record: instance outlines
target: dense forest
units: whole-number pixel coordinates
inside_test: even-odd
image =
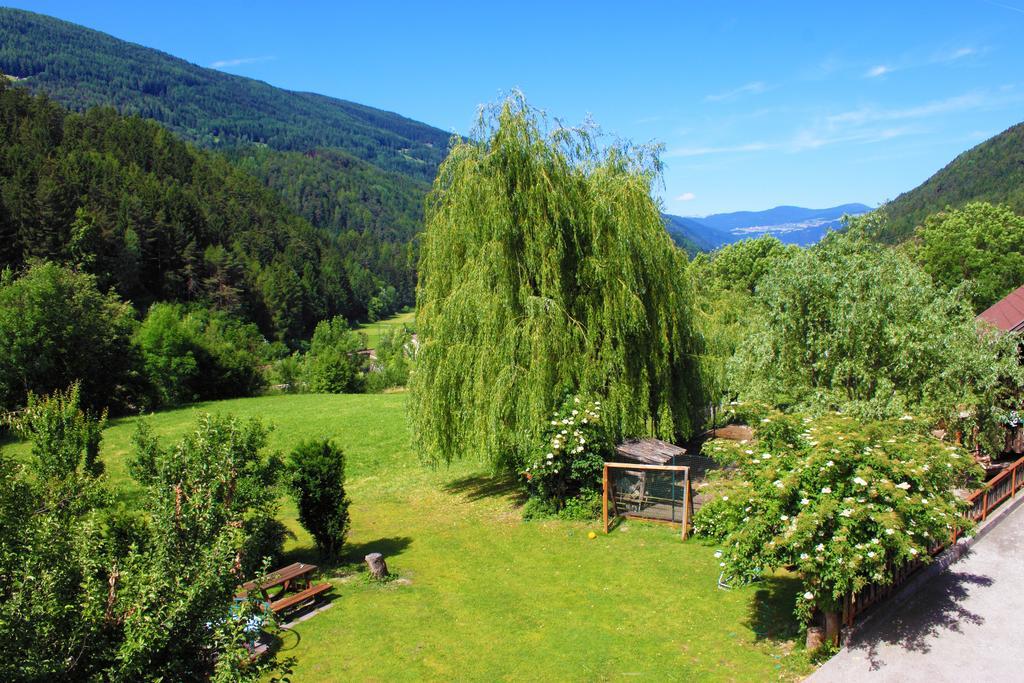
[[[423,201],[449,143],[450,134],[391,113],[314,94],[290,92],[256,81],[196,66],[178,58],[63,21],[18,10],[0,9],[0,68],[19,84],[75,110],[108,105],[122,113],[154,120],[187,141],[224,151],[229,159],[278,195],[290,211],[339,238],[349,256],[347,262],[356,296],[365,309],[376,298],[373,310],[414,304],[414,241],[423,224]]]
[[[320,147],[338,147],[385,170],[397,171],[424,181],[432,180],[447,149],[449,134],[433,127],[363,105],[314,94],[282,90],[262,82],[203,68],[178,58],[54,18],[13,9],[0,9],[0,70],[18,78],[24,84],[78,110],[103,105],[158,121],[177,134],[205,146],[228,146],[249,142],[261,143],[275,149],[304,151]]]
[[[889,225],[879,237],[889,242],[899,242],[911,236],[916,226],[921,225],[928,216],[949,207],[959,208],[972,200],[1005,204],[1018,213],[1024,212],[1024,124],[1018,124],[961,154],[918,187],[900,195],[886,205]]]
[[[367,302],[355,298],[345,265],[345,253],[336,241],[291,212],[275,195],[221,157],[189,147],[155,123],[120,115],[110,109],[92,109],[83,114],[70,113],[45,98],[30,95],[22,89],[0,84],[0,263],[17,269],[36,259],[67,263],[94,275],[101,290],[111,290],[143,309],[156,301],[200,302],[256,323],[267,336],[289,342],[308,336],[319,320],[339,314],[352,319],[364,315]]]

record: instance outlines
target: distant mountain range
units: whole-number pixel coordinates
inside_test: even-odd
[[[716,214],[703,217],[686,217],[664,214],[667,229],[677,244],[691,252],[712,250],[743,239],[771,235],[786,243],[804,246],[816,243],[829,231],[840,227],[842,217],[846,215],[858,215],[872,211],[871,207],[857,202],[823,209],[811,209],[793,206],[780,206],[762,211],[744,211]]]

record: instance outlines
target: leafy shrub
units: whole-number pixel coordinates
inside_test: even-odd
[[[291,453],[289,486],[298,508],[300,522],[314,539],[323,557],[335,558],[339,555],[347,535],[349,524],[349,501],[345,492],[345,460],[343,451],[328,440],[318,441],[302,441]]]
[[[159,303],[153,305],[135,335],[135,341],[141,349],[147,375],[156,391],[155,402],[159,405],[174,405],[194,401],[253,395],[263,387],[265,381],[259,369],[263,353],[270,349],[254,325],[242,323],[223,312],[194,307],[190,309],[180,305]]]
[[[954,526],[968,531],[972,524],[962,516],[964,504],[955,494],[955,488],[971,486],[981,470],[963,449],[939,441],[928,433],[927,426],[912,419],[862,423],[848,416],[831,414],[818,418],[773,414],[758,426],[756,441],[744,444],[722,440],[711,441],[704,451],[722,461],[739,465],[716,499],[705,504],[695,518],[696,533],[721,542],[721,565],[736,578],[751,579],[772,568],[796,566],[803,576],[804,587],[795,612],[806,622],[816,608],[835,612],[844,596],[872,582],[888,583],[892,567],[916,559],[928,561],[930,548],[947,539]]]
[[[64,389],[77,381],[80,386],[80,398],[83,406],[96,411],[108,407],[117,410],[128,409],[137,403],[141,387],[139,372],[140,360],[130,341],[136,323],[130,306],[111,294],[100,294],[94,278],[51,263],[44,263],[30,268],[17,279],[9,268],[0,275],[0,408],[13,409],[24,406],[28,393],[45,394]]]
[[[415,347],[413,343],[411,331],[406,326],[386,331],[381,337],[376,348],[376,359],[373,370],[367,375],[367,390],[372,391],[381,391],[386,389],[405,386],[408,381],[415,353]]]
[[[308,389],[305,377],[304,358],[300,353],[296,352],[291,355],[280,358],[273,363],[273,377],[277,384],[287,393],[300,393]]]
[[[329,393],[353,393],[362,391],[365,386],[365,357],[359,353],[366,346],[364,336],[350,329],[346,320],[340,316],[329,320],[321,321],[316,327],[305,362],[306,366],[306,378],[311,391]]]
[[[83,651],[105,639],[102,617],[108,590],[101,568],[106,559],[96,511],[105,504],[108,493],[87,466],[87,450],[95,441],[101,425],[79,410],[79,390],[76,386],[48,397],[30,396],[28,407],[13,424],[15,432],[32,441],[31,457],[21,460],[0,456],[0,637],[11,649],[0,662],[0,680],[52,680],[58,678]],[[87,678],[94,662],[87,659],[78,670]]]
[[[555,411],[543,429],[532,461],[527,464],[523,473],[530,498],[536,500],[523,512],[532,516],[543,514],[560,514],[572,504],[570,515],[576,516],[591,508],[595,490],[600,490],[604,461],[613,451],[613,445],[601,422],[601,402],[571,396]]]

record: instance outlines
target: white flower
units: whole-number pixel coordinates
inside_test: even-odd
[[[804,498],[800,500],[800,505],[808,505],[810,501],[806,498]]]
[[[727,495],[726,495],[722,497],[722,500],[725,501],[729,500],[729,496]]]
[[[874,558],[876,554],[874,551],[870,551],[867,553],[867,557],[872,558]]]
[[[574,416],[578,415],[578,410],[574,410],[576,409],[572,410],[571,414]]]
[[[840,512],[840,516],[849,518],[852,514],[854,510],[847,508],[845,509],[844,509]]]
[[[825,546],[823,543],[819,543],[815,548],[816,552],[823,552],[825,548]]]
[[[893,535],[894,533],[894,529],[890,528],[887,528],[885,531],[886,535]]]
[[[806,553],[801,553],[800,558],[801,560],[805,560],[809,558],[809,555]]]
[[[834,466],[834,462],[833,460],[829,460],[826,464],[827,467],[832,467]]]
[[[753,454],[753,451],[749,449],[746,449],[745,452],[746,454],[751,455]]]
[[[550,424],[553,426],[557,426],[558,422],[553,420]]]
[[[912,487],[911,486],[908,482],[903,481],[895,486],[905,491]]]
[[[928,499],[922,497],[921,502],[923,505],[927,505],[928,503]]]
[[[768,418],[764,418],[760,421],[763,423],[768,423],[772,421]]]
[[[762,454],[761,458],[765,460],[771,459],[772,455],[768,453],[763,453],[765,454]]]
[[[814,595],[812,592],[808,591],[804,593],[804,598],[807,600],[812,600],[814,599]]]
[[[867,485],[867,481],[862,478],[858,476],[859,477],[855,477],[853,481],[857,484],[862,486],[866,486]]]
[[[781,521],[787,521],[789,520],[789,516],[787,515],[781,515],[780,517]]]
[[[783,488],[783,483],[781,480],[777,480],[773,482],[773,485],[778,488]]]
[[[718,550],[714,553],[714,557],[717,558],[721,558],[723,554],[724,553],[720,550]]]
[[[915,548],[910,548],[908,552],[912,555],[916,555],[915,556],[918,554],[918,550]]]
[[[822,494],[830,494],[832,493],[832,489],[830,487],[826,486],[821,489]]]
[[[724,567],[727,565],[723,562],[720,562],[720,567]]]
[[[553,459],[554,456],[553,453],[548,453],[545,457],[549,460]]]
[[[950,453],[950,457],[955,459],[959,459],[960,457],[960,455],[956,453]]]
[[[914,419],[911,415],[907,414],[904,414],[900,419],[900,420],[905,421],[909,421]]]

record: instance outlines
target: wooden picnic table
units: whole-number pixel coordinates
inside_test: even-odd
[[[254,580],[242,585],[241,597],[245,597],[254,591],[258,591],[265,601],[276,611],[273,604],[283,602],[281,598],[287,593],[298,590],[299,596],[312,590],[312,575],[316,568],[316,564],[307,564],[303,562],[294,562],[286,567],[275,569],[267,574],[263,582],[258,585]],[[275,588],[280,589],[271,595],[270,591]]]

